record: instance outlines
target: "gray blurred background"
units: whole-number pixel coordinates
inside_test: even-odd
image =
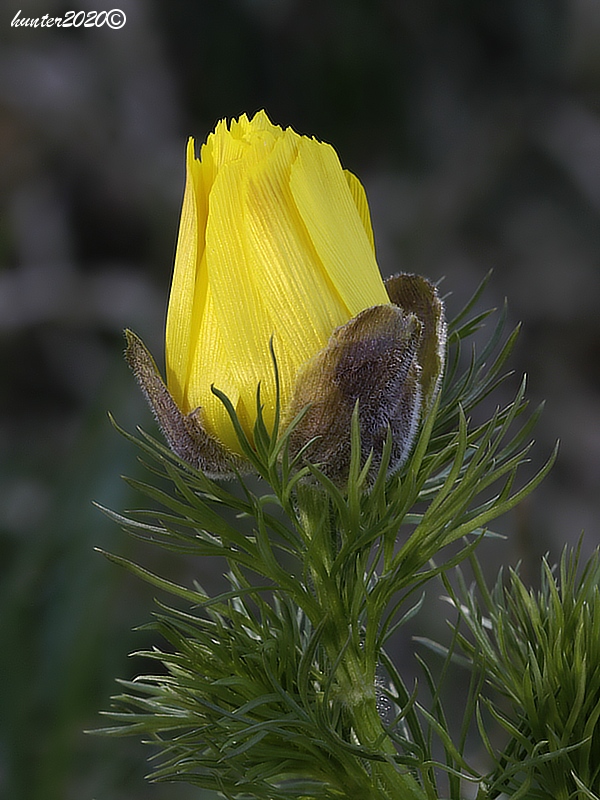
[[[110,427],[108,409],[126,429],[153,424],[122,359],[124,326],[136,329],[162,362],[162,334],[184,176],[184,146],[190,133],[202,141],[219,119],[266,108],[273,121],[334,144],[344,164],[362,178],[370,201],[382,272],[414,271],[443,282],[450,314],[455,313],[490,269],[494,270],[483,304],[500,307],[508,297],[510,324],[524,323],[513,366],[518,376],[497,399],[507,400],[525,371],[533,403],[547,400],[531,468],[541,465],[558,437],[562,442],[558,463],[541,489],[498,526],[509,539],[488,549],[493,568],[522,560],[525,574],[537,575],[539,556],[549,550],[553,558],[585,529],[585,552],[598,545],[600,484],[600,4],[595,0],[130,0],[78,0],[77,5],[49,0],[4,0],[0,13],[0,746],[0,796],[12,800],[182,800],[206,796],[183,786],[148,786],[143,780],[149,751],[133,740],[113,741],[83,735],[84,728],[97,727],[117,677],[129,678],[140,669],[127,653],[153,644],[152,632],[131,632],[151,616],[153,592],[106,562],[92,548],[99,545],[173,574],[181,567],[131,541],[91,506],[93,499],[117,510],[139,505],[118,476],[139,474],[135,451]],[[19,8],[23,17],[59,16],[70,10],[110,9],[116,5],[128,15],[123,29],[31,29],[9,25]],[[419,619],[419,633],[437,631],[426,616]]]

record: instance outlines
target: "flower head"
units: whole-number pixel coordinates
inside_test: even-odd
[[[262,111],[249,120],[245,115],[229,126],[222,120],[202,147],[200,161],[195,157],[192,139],[188,145],[186,186],[166,328],[167,385],[177,404],[186,414],[201,406],[205,428],[233,452],[241,451],[225,407],[211,391],[212,384],[229,396],[247,435],[251,437],[256,414],[256,389],[260,382],[267,424],[273,420],[275,389],[269,343],[271,336],[277,356],[283,407],[291,397],[298,369],[327,344],[331,332],[367,307],[390,303],[374,255],[368,208],[361,184],[349,173],[343,171],[333,147],[272,124]]]
[[[315,410],[307,419],[306,436],[339,436],[346,428],[357,398],[364,407],[362,428],[377,431],[370,446],[376,449],[398,413],[402,418],[403,457],[409,449],[424,401],[419,355],[435,335],[436,381],[443,361],[443,311],[431,283],[415,277],[431,322],[389,294],[378,270],[366,194],[358,179],[342,167],[332,146],[272,124],[263,110],[253,117],[218,123],[196,158],[193,139],[187,145],[187,175],[166,327],[166,388],[142,343],[130,334],[128,358],[174,451],[212,473],[227,471],[227,462],[236,463],[243,452],[226,408],[212,390],[213,386],[229,397],[248,440],[252,441],[258,385],[267,429],[274,422],[277,390],[269,345],[272,340],[278,366],[281,409],[289,414],[303,404],[315,404]],[[323,462],[331,448],[315,446],[310,456]],[[355,321],[370,309],[368,325]],[[378,385],[377,394],[366,402],[370,386]],[[301,428],[294,439],[301,448]]]

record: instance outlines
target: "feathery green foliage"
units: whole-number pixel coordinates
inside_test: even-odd
[[[215,390],[230,414],[243,450],[262,480],[257,494],[252,481],[237,476],[241,494],[206,478],[148,435],[126,436],[141,449],[152,477],[147,483],[129,481],[158,508],[125,516],[106,512],[131,534],[183,555],[225,558],[230,590],[211,598],[198,585],[183,587],[112,554],[108,557],[180,601],[173,606],[160,603],[154,624],[169,646],[143,655],[158,662],[158,672],[126,684],[109,715],[114,723],[107,734],[142,734],[158,747],[161,761],[151,776],[156,780],[179,780],[218,790],[227,798],[421,798],[438,797],[430,734],[424,733],[423,716],[384,649],[390,635],[416,611],[411,595],[425,583],[470,555],[492,520],[514,506],[543,479],[553,459],[524,487],[515,489],[516,471],[526,459],[536,413],[517,427],[526,406],[522,384],[511,404],[496,411],[486,423],[474,424],[466,416],[502,380],[504,365],[516,338],[513,333],[501,347],[503,315],[482,355],[474,353],[464,372],[460,372],[459,348],[481,325],[488,314],[470,316],[479,292],[449,328],[450,366],[435,406],[423,424],[413,452],[400,473],[386,480],[391,441],[387,444],[375,484],[367,488],[368,462],[362,465],[357,409],[352,425],[352,462],[345,492],[338,488],[313,464],[289,456],[287,444],[296,421],[282,431],[278,415],[271,435],[263,422],[259,389],[253,442],[246,438],[228,398]],[[436,728],[447,752],[447,768],[458,792],[460,770],[469,769],[434,711],[425,725]],[[392,709],[395,720],[387,725],[380,714],[383,704]]]
[[[474,587],[469,590],[461,579],[459,593],[451,596],[473,638],[468,638],[456,630],[459,644],[477,671],[484,676],[496,693],[485,693],[485,709],[509,734],[509,742],[499,754],[483,734],[496,767],[486,780],[491,798],[503,792],[513,797],[595,800],[600,794],[600,573],[600,555],[597,550],[581,570],[579,548],[575,551],[564,550],[558,569],[552,569],[547,560],[542,563],[540,591],[526,589],[516,570],[511,572],[506,586],[501,573],[492,591],[487,590],[477,565],[475,572],[481,600],[477,601]],[[483,727],[483,709],[478,719]]]

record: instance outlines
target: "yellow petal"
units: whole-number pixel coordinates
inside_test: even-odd
[[[261,301],[262,311],[270,321],[270,329],[274,339],[281,379],[282,401],[286,402],[299,367],[326,343],[332,330],[347,321],[347,312],[343,302],[323,267],[297,209],[289,187],[290,168],[297,150],[299,137],[287,135],[277,142],[268,160],[256,167],[249,176],[244,212],[244,221],[247,267]],[[272,371],[270,360],[263,367],[270,377]]]
[[[334,149],[328,145],[302,137],[299,147],[298,156],[291,170],[291,189],[301,215],[324,267],[344,302],[351,317],[368,307],[389,302],[369,238]]]
[[[202,421],[207,431],[217,438],[232,451],[240,453],[239,445],[228,415],[224,406],[211,390],[212,385],[224,392],[236,408],[239,404],[239,393],[237,384],[229,368],[229,357],[222,338],[220,322],[215,313],[211,285],[207,282],[205,300],[202,310],[202,314],[197,320],[197,327],[188,381],[186,388],[184,410],[188,413],[199,407],[202,407]]]
[[[204,219],[206,212],[206,203],[201,193],[197,192],[199,165],[194,156],[194,143],[192,138],[188,140],[186,163],[186,180],[171,289],[166,324],[166,370],[168,387],[178,405],[183,402],[184,391],[187,381],[191,343],[192,316],[195,302],[198,256],[203,250]]]
[[[375,245],[370,213],[368,202],[365,190],[361,182],[353,173],[348,170],[344,170],[344,174],[348,183],[350,190],[372,248],[375,253]]]
[[[233,162],[222,167],[217,176],[210,199],[210,210],[206,234],[209,277],[216,316],[219,321],[221,334],[228,354],[233,357],[233,366],[240,382],[240,392],[248,381],[256,387],[260,374],[272,327],[263,310],[261,298],[247,264],[243,197],[247,190],[247,162]]]

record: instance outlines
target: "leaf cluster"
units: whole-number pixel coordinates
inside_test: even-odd
[[[552,569],[546,558],[542,564],[540,590],[526,588],[516,570],[511,572],[506,586],[501,573],[492,591],[488,590],[475,562],[476,585],[468,589],[459,574],[459,593],[452,592],[452,599],[471,634],[469,638],[455,630],[459,644],[471,663],[495,692],[487,692],[484,707],[510,736],[502,753],[495,752],[485,732],[482,709],[479,715],[480,731],[496,766],[486,781],[490,797],[504,792],[515,798],[576,798],[596,800],[600,794],[600,582],[600,555],[597,550],[580,571],[580,545],[576,551],[564,550],[558,569]]]

